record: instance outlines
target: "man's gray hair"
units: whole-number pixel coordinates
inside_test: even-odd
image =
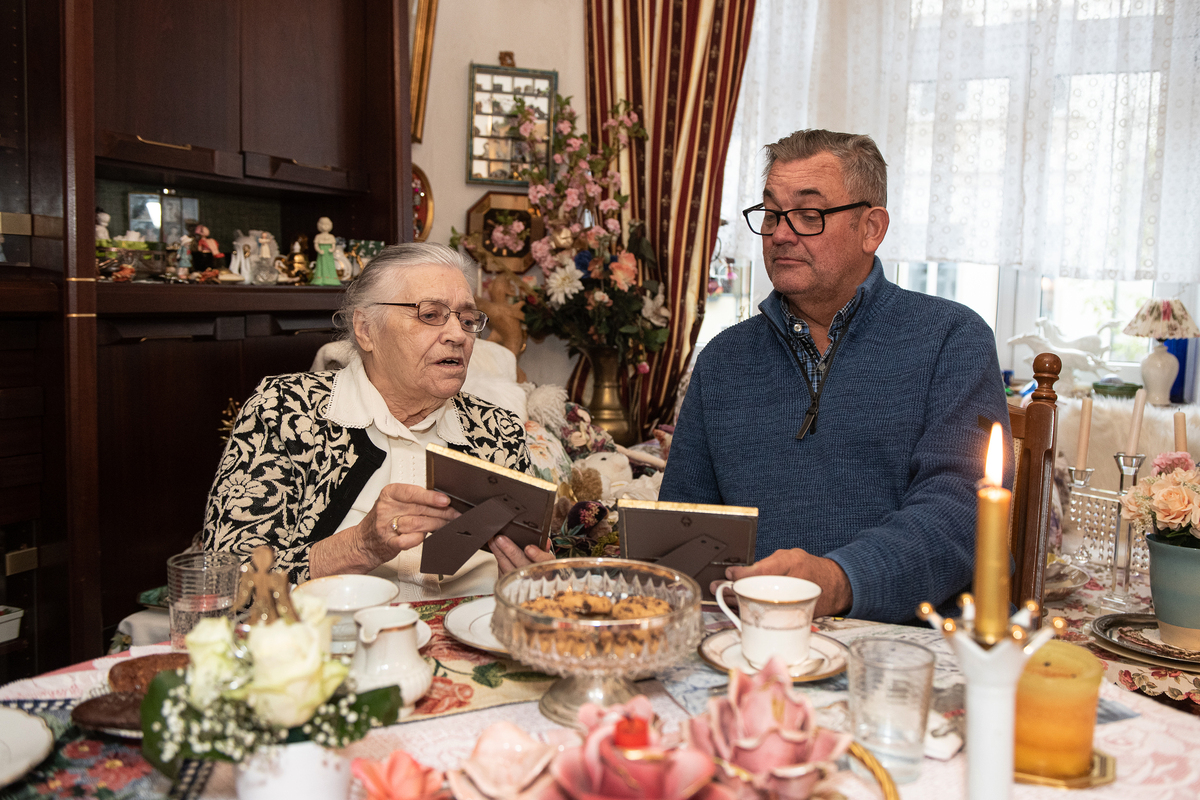
[[[837,158],[841,164],[845,186],[852,202],[867,201],[873,206],[887,206],[887,166],[876,144],[869,136],[836,132],[819,129],[799,130],[775,143],[765,145],[766,163],[763,175],[765,180],[776,162],[786,163],[828,153]]]
[[[375,304],[390,301],[407,271],[414,268],[433,264],[450,266],[460,270],[469,284],[473,284],[478,266],[472,258],[444,245],[433,243],[405,243],[385,247],[346,289],[340,308],[334,315],[334,322],[340,333],[339,338],[350,342],[361,352],[361,347],[356,337],[353,320],[356,311],[362,311],[372,329],[377,328],[387,308]]]

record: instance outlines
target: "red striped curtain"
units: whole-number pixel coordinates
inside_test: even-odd
[[[677,385],[689,362],[703,317],[710,257],[716,241],[724,166],[750,35],[755,0],[586,0],[588,129],[595,138],[618,100],[628,99],[649,133],[645,141],[635,141],[621,167],[628,180],[629,217],[646,222],[646,236],[657,255],[657,267],[645,277],[666,282],[671,313],[670,336],[662,351],[649,357],[651,372],[639,381],[631,380],[630,404],[633,421],[643,434],[655,424],[670,421]],[[585,359],[567,389],[578,397],[587,376]]]

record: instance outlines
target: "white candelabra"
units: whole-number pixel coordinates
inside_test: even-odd
[[[1016,688],[1026,662],[1033,653],[1066,625],[1061,618],[1054,618],[1049,626],[1033,632],[1033,625],[1040,615],[1039,604],[1030,600],[1010,621],[1009,634],[989,646],[975,633],[975,605],[971,594],[963,594],[960,600],[963,612],[960,620],[946,619],[938,615],[930,603],[921,604],[918,616],[943,632],[956,654],[966,682],[965,703],[966,724],[967,800],[1009,800],[1014,779],[1014,733]]]

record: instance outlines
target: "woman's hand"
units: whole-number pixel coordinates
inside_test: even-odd
[[[490,548],[496,558],[499,574],[502,576],[513,570],[531,563],[554,560],[555,556],[551,553],[541,549],[534,545],[528,545],[522,550],[511,539],[498,534],[489,541]]]
[[[388,484],[382,491],[371,509],[358,524],[312,546],[310,553],[310,576],[314,578],[334,574],[368,572],[395,557],[398,553],[421,544],[428,533],[438,529],[461,514],[449,506],[450,500],[445,494],[409,484]]]

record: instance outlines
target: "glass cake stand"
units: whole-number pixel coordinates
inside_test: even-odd
[[[491,621],[492,632],[508,649],[513,658],[543,672],[561,676],[541,699],[540,709],[547,718],[568,727],[578,727],[579,706],[589,702],[604,706],[626,702],[639,693],[631,682],[675,664],[695,650],[702,637],[700,586],[688,575],[649,563],[621,559],[577,558],[530,564],[508,574],[496,582],[496,608]],[[569,619],[544,615],[521,607],[520,603],[570,590],[608,597],[614,604],[629,597],[644,596],[666,600],[671,611],[657,616],[626,620],[592,619]]]

